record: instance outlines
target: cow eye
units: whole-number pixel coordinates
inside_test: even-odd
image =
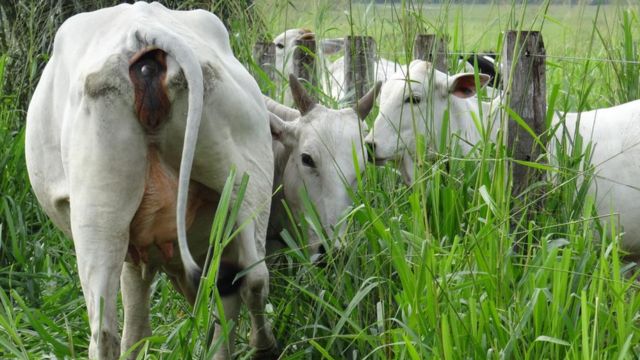
[[[278,49],[282,49],[284,48],[284,44],[280,43],[276,44],[276,46]]]
[[[302,163],[304,166],[312,168],[316,168],[316,165],[313,159],[309,154],[305,153],[304,153],[302,154],[301,155],[301,159]]]
[[[413,95],[408,95],[404,101],[404,103],[408,103],[417,104],[421,102],[421,98],[419,96]]]

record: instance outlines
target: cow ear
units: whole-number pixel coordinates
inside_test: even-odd
[[[269,112],[269,120],[272,139],[281,143],[287,147],[293,147],[296,141],[296,137],[297,120],[293,121],[285,121],[272,112]]]
[[[378,81],[373,88],[368,91],[354,106],[354,110],[355,110],[357,114],[359,119],[364,120],[371,110],[380,91],[382,85],[382,81]]]
[[[297,39],[304,40],[315,40],[315,33],[311,32],[310,30],[304,29],[302,30],[306,32],[304,32],[301,34],[300,35]]]
[[[344,38],[336,38],[332,39],[324,39],[320,41],[320,45],[322,50],[323,55],[331,55],[337,53],[343,49],[344,47]]]
[[[476,95],[477,91],[475,84],[475,79],[473,73],[466,73],[460,74],[454,76],[449,79],[450,86],[449,87],[449,93],[459,98],[468,98]],[[479,82],[479,86],[484,87],[490,80],[490,76],[480,73],[478,74]]]
[[[316,102],[306,91],[303,86],[294,74],[289,74],[289,83],[294,101],[302,116],[306,114],[311,111],[316,104]]]

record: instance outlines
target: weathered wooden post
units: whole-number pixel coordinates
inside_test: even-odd
[[[293,55],[293,72],[296,77],[305,79],[313,85],[317,85],[316,74],[316,42],[314,37],[307,38],[298,39],[294,42],[295,48]]]
[[[265,40],[258,40],[254,46],[253,53],[253,57],[261,69],[267,74],[269,78],[273,80],[274,71],[275,63],[275,45],[273,42]]]
[[[347,36],[345,39],[344,71],[345,77],[344,82],[345,92],[350,103],[354,104],[359,99],[367,92],[372,85],[374,80],[374,69],[376,61],[376,44],[373,38],[369,36]]]
[[[546,146],[545,132],[546,100],[545,59],[545,52],[542,34],[536,31],[507,31],[504,36],[503,59],[502,68],[507,100],[509,108],[519,116],[538,137],[543,146]],[[513,160],[535,162],[543,150],[540,145],[515,119],[511,118],[508,124],[508,147],[512,150]],[[542,173],[534,168],[514,162],[512,168],[513,190],[512,194],[516,196],[520,194],[533,182],[541,178]]]
[[[416,34],[414,41],[413,54],[413,58],[416,59],[428,61],[432,63],[436,69],[445,73],[448,71],[447,60],[447,41],[443,37],[432,34]]]
[[[253,52],[253,58],[256,63],[265,74],[270,83],[268,83],[260,76],[253,76],[257,79],[261,89],[268,95],[272,92],[273,84],[275,73],[274,74],[275,64],[275,45],[272,41],[260,40],[254,45]]]

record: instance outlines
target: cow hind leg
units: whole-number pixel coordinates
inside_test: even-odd
[[[151,271],[146,278],[142,278],[142,271],[140,267],[130,263],[125,262],[123,266],[123,271],[121,277],[122,299],[124,311],[124,325],[121,349],[121,354],[125,353],[140,340],[151,335],[150,316],[150,291],[151,285],[156,271]],[[137,349],[130,353],[128,359],[135,359],[138,352]]]
[[[143,196],[146,170],[148,166],[146,145],[147,139],[141,126],[130,115],[133,101],[122,96],[127,90],[128,80],[121,77],[122,60],[115,56],[98,71],[87,75],[79,112],[70,121],[68,138],[69,150],[67,169],[69,178],[71,231],[77,255],[79,275],[88,310],[91,333],[88,357],[102,359],[118,359],[120,355],[120,341],[116,306],[121,274],[130,239],[130,225]]]
[[[236,328],[227,329],[228,333],[225,334],[225,329],[223,329],[220,321],[216,321],[212,343],[214,345],[223,342],[214,356],[213,360],[224,360],[231,359],[234,351],[235,337]],[[239,313],[241,305],[241,300],[239,294],[235,293],[230,294],[221,295],[225,319],[232,320],[237,323]]]
[[[120,355],[120,340],[118,328],[118,320],[116,308],[116,302],[120,275],[127,247],[125,236],[119,241],[111,237],[102,237],[95,234],[91,236],[83,236],[81,227],[74,229],[74,240],[77,254],[79,274],[87,307],[91,333],[89,352],[89,359],[118,359]]]
[[[259,259],[256,247],[253,223],[249,223],[231,243],[225,249],[225,258],[221,263],[218,273],[217,287],[222,298],[226,320],[236,321],[242,302],[246,304],[250,313],[252,333],[250,343],[255,350],[253,359],[277,359],[279,354],[270,325],[265,315],[265,308],[268,291],[268,271],[262,258]],[[230,329],[222,346],[216,353],[214,360],[230,359],[233,353],[235,337],[235,329]],[[225,334],[219,322],[216,326],[212,343],[216,344],[222,340]],[[236,278],[237,273],[242,269],[249,269],[242,277]]]
[[[251,341],[251,345],[255,350],[254,359],[274,359],[278,358],[279,353],[275,339],[271,329],[271,326],[265,314],[265,309],[267,301],[269,282],[269,274],[264,259],[264,249],[260,249],[260,257],[257,247],[255,228],[253,223],[250,223],[240,232],[239,237],[236,241],[238,246],[239,262],[242,268],[250,269],[245,275],[242,283],[240,287],[240,294],[249,311],[252,325]]]

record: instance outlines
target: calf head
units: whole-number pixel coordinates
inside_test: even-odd
[[[407,168],[412,165],[410,159],[414,154],[416,146],[416,134],[424,135],[427,147],[435,147],[441,135],[443,118],[451,102],[460,99],[466,99],[476,94],[475,78],[473,73],[463,73],[450,76],[433,68],[430,62],[415,60],[409,66],[397,72],[387,80],[381,90],[380,101],[380,108],[372,130],[365,138],[365,142],[369,151],[369,159],[378,163],[383,163],[388,160],[402,160],[411,164],[404,164],[403,172],[408,183],[412,181],[412,169]],[[490,77],[484,74],[478,74],[481,87],[489,81]],[[460,115],[452,112],[449,117],[453,118]]]
[[[352,108],[337,110],[327,108],[310,97],[295,76],[291,75],[290,80],[291,91],[299,111],[298,116],[292,118],[293,109],[273,102],[268,103],[269,110],[277,116],[271,116],[270,124],[274,141],[284,145],[288,158],[283,169],[275,169],[282,172],[282,181],[285,199],[296,218],[301,219],[305,209],[304,193],[315,208],[323,227],[323,231],[330,236],[335,233],[334,226],[341,214],[353,203],[348,191],[355,186],[358,173],[364,170],[366,160],[362,140],[367,128],[364,119],[372,107],[381,84],[378,84]],[[308,232],[311,255],[317,254],[321,248],[319,238],[313,230]]]

